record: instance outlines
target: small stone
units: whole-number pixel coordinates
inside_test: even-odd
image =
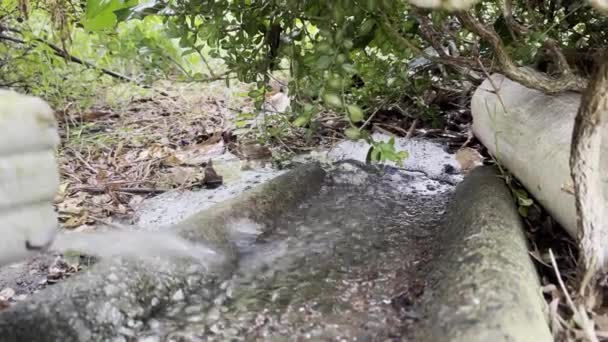
[[[207,318],[211,321],[215,321],[219,319],[220,315],[220,312],[218,308],[216,307],[212,307],[207,314]]]
[[[0,299],[7,300],[11,299],[15,294],[15,290],[9,287],[7,287],[0,291]]]
[[[26,300],[28,296],[24,294],[22,294],[15,296],[13,299],[16,301],[21,301]]]
[[[217,324],[213,324],[209,329],[212,333],[217,335],[218,334],[223,331],[222,327],[221,325],[216,323]]]
[[[133,330],[126,327],[120,327],[118,330],[119,333],[125,336],[132,337],[136,334],[134,332]]]
[[[118,287],[111,284],[108,285],[104,287],[104,291],[105,295],[112,297],[120,292],[120,290]]]
[[[199,322],[203,321],[204,317],[205,316],[199,315],[194,315],[196,316],[191,316],[187,318],[187,321],[190,322]]]
[[[157,336],[144,336],[146,337],[141,337],[137,339],[137,342],[160,342],[160,338]]]
[[[174,293],[174,295],[172,297],[172,301],[183,301],[185,297],[185,296],[182,290],[181,289]]]
[[[117,275],[113,273],[107,276],[107,279],[112,282],[117,282],[119,279]]]

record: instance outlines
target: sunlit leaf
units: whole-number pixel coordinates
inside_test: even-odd
[[[347,108],[349,115],[350,120],[355,123],[359,122],[363,120],[364,116],[363,112],[361,108],[355,105],[347,105]]]
[[[298,126],[296,127],[301,127],[305,125],[310,121],[310,117],[307,115],[302,115],[298,117],[293,121],[293,125]]]
[[[331,93],[326,93],[323,95],[323,99],[325,103],[333,107],[340,108],[338,107],[342,107],[342,102],[339,96],[335,94]]]
[[[93,31],[97,31],[112,28],[117,22],[117,16],[115,12],[121,10],[133,7],[139,4],[139,0],[127,0],[123,1],[119,0],[87,0],[85,14],[83,22],[85,29]]]

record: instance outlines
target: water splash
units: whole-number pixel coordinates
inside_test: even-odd
[[[51,249],[60,252],[74,251],[101,258],[125,257],[142,258],[188,258],[209,267],[215,264],[222,263],[225,259],[225,254],[205,244],[192,242],[181,237],[176,232],[166,231],[148,231],[127,229],[115,230],[88,232],[63,232],[57,235]]]

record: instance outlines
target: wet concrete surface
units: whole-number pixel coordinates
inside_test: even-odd
[[[234,239],[241,252],[237,271],[219,286],[221,290],[211,305],[201,296],[181,299],[145,323],[133,340],[146,341],[302,340],[409,340],[421,314],[416,304],[424,289],[424,274],[419,273],[429,260],[437,227],[454,184],[460,179],[454,159],[436,144],[411,143],[409,151],[411,156],[405,170],[389,166],[371,171],[354,162],[339,163],[329,174],[325,185],[319,194],[301,204],[297,210],[275,220],[270,227],[251,222],[237,222]],[[281,173],[271,170],[243,171],[224,187],[213,190],[170,192],[144,202],[134,221],[141,227],[154,229],[178,222],[191,214],[233,197],[253,186],[275,177]],[[330,160],[360,159],[356,148],[341,146],[328,156]],[[37,289],[16,284],[16,291],[28,293]],[[5,276],[19,282],[24,273]],[[451,165],[456,173],[446,173],[445,165]],[[420,144],[420,151],[411,148],[416,144]],[[428,157],[429,148],[434,158]]]
[[[266,340],[355,340],[364,341],[409,340],[422,313],[415,305],[424,289],[424,274],[419,274],[423,266],[428,263],[437,226],[452,188],[431,186],[436,182],[389,167],[372,174],[346,162],[329,174],[327,181],[320,194],[302,203],[298,209],[278,219],[274,225],[266,226],[244,221],[239,265],[232,278],[219,285],[223,290],[210,309],[203,303],[188,301],[170,309],[170,314],[154,322],[141,337],[161,336],[161,340],[180,335],[185,341]],[[422,182],[430,186],[423,191],[416,189]]]

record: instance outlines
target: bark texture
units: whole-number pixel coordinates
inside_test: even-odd
[[[580,296],[586,300],[586,304],[592,307],[602,304],[601,288],[606,276],[607,269],[608,231],[605,206],[606,203],[602,189],[602,170],[600,170],[602,133],[608,112],[608,57],[605,52],[597,72],[593,75],[589,85],[582,98],[580,107],[574,125],[571,152],[571,170],[576,196],[577,221],[580,247],[581,252],[579,274],[581,280],[580,287]]]

